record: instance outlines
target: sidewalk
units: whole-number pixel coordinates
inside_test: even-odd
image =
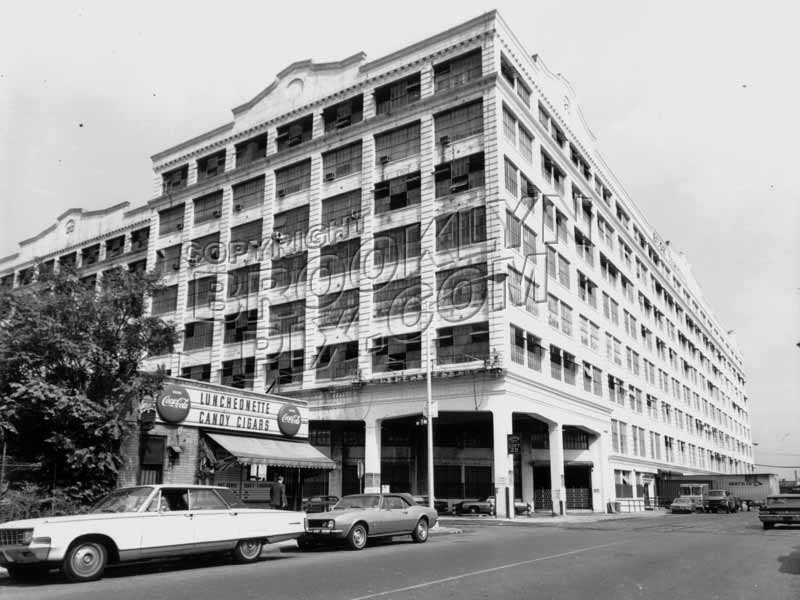
[[[564,515],[554,516],[548,513],[535,513],[531,515],[517,515],[514,519],[484,515],[480,516],[440,516],[439,521],[444,525],[476,525],[509,524],[526,526],[547,525],[554,525],[572,523],[590,523],[604,521],[635,519],[650,519],[662,517],[667,514],[666,510],[659,509],[650,511],[616,513],[612,514],[587,512],[569,512]]]

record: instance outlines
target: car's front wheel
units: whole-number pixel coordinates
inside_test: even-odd
[[[76,582],[93,581],[101,578],[108,560],[108,552],[106,546],[101,542],[93,540],[88,540],[75,543],[70,547],[65,556],[62,569],[64,574],[69,581]]]
[[[260,540],[252,539],[247,539],[238,542],[233,552],[233,556],[236,561],[240,563],[246,563],[255,562],[261,555],[263,544]]]
[[[429,536],[429,528],[427,520],[425,518],[421,518],[417,523],[411,535],[414,542],[419,543],[423,543],[427,541]]]
[[[478,512],[478,508],[475,506],[470,506],[468,510],[469,513],[472,514],[477,514]]]
[[[349,546],[354,550],[361,550],[367,545],[367,530],[364,524],[358,523],[353,526],[348,534],[347,539]]]

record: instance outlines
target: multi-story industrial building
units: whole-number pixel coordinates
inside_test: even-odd
[[[692,275],[687,260],[650,226],[601,158],[569,84],[526,51],[497,12],[491,12],[371,62],[360,53],[335,63],[294,62],[253,99],[233,109],[233,121],[154,155],[154,198],[138,208],[121,205],[99,212],[68,211],[54,227],[21,244],[19,253],[0,262],[3,285],[24,285],[65,260],[84,269],[88,277],[116,265],[160,270],[168,287],[153,301],[152,312],[175,321],[183,335],[180,353],[152,359],[176,376],[265,392],[302,396],[310,402],[310,440],[337,463],[336,470],[307,474],[305,490],[337,494],[389,485],[392,489],[426,493],[425,399],[427,361],[431,361],[433,395],[439,415],[434,420],[435,496],[450,500],[496,495],[500,515],[515,498],[542,510],[604,509],[615,499],[631,510],[652,503],[663,473],[751,473],[754,467],[743,363],[733,338],[718,321]]]

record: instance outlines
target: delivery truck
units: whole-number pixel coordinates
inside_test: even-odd
[[[779,479],[777,475],[772,473],[760,473],[756,474],[736,474],[692,475],[673,475],[658,481],[658,489],[659,501],[662,506],[667,506],[677,497],[681,494],[681,486],[689,484],[707,485],[709,489],[729,491],[731,495],[737,498],[741,505],[746,502],[748,507],[757,507],[763,505],[767,496],[779,493]]]

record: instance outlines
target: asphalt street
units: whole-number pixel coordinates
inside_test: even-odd
[[[109,568],[103,581],[84,584],[68,584],[55,573],[44,581],[25,585],[0,578],[0,598],[34,600],[42,598],[75,599],[203,599],[220,598],[253,599],[398,600],[452,598],[547,599],[722,599],[795,600],[800,598],[800,527],[762,531],[756,512],[730,515],[675,515],[582,523],[498,524],[486,518],[460,524],[464,533],[432,536],[427,544],[418,545],[400,538],[390,543],[373,543],[360,553],[343,549],[307,552],[291,549],[270,553],[259,563],[241,566],[222,560],[196,559]]]

